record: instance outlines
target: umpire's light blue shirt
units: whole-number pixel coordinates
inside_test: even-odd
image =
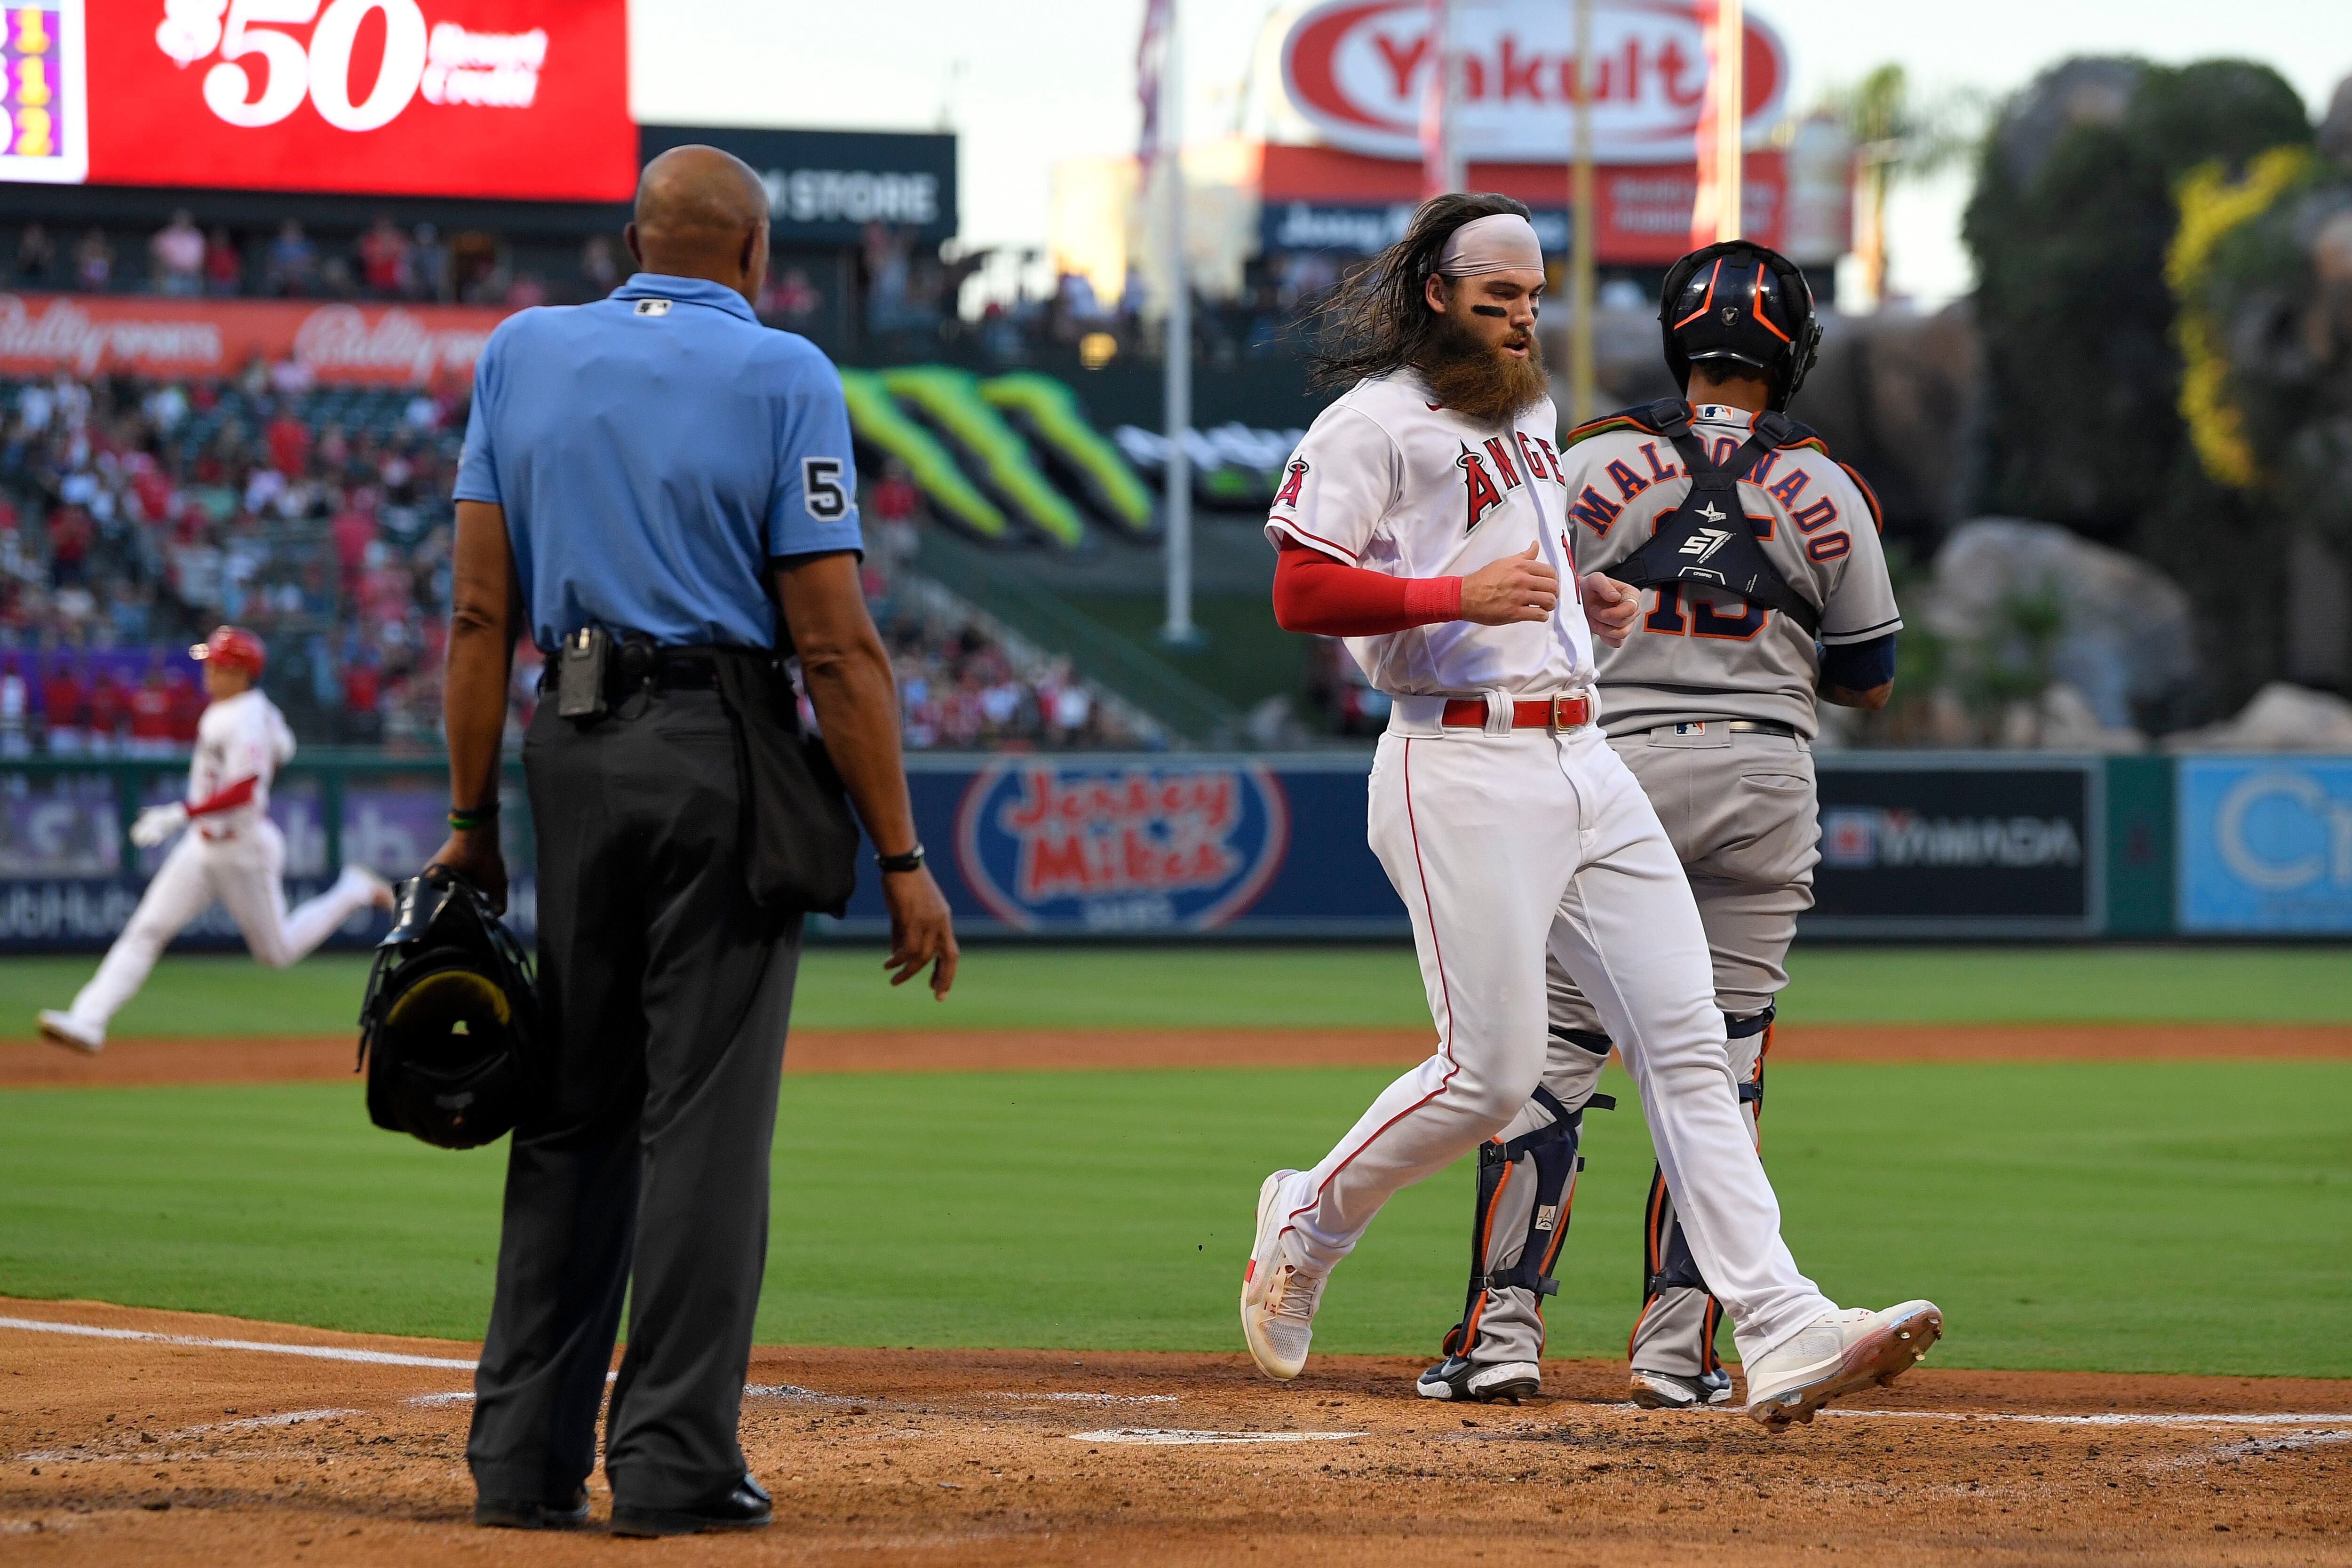
[[[585,306],[526,310],[498,326],[477,363],[472,410],[454,496],[502,506],[534,640],[551,653],[564,635],[591,625],[646,634],[664,645],[776,646],[775,613],[767,584],[778,557],[862,549],[849,423],[837,372],[805,338],[761,326],[741,295],[708,280],[639,272],[605,300]]]

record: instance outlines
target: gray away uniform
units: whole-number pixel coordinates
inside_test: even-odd
[[[1603,729],[1653,804],[1689,878],[1711,951],[1718,1005],[1727,1019],[1728,1063],[1753,1136],[1775,994],[1787,984],[1784,963],[1799,915],[1810,906],[1819,834],[1811,752],[1821,658],[1815,638],[1788,615],[1682,584],[1644,592],[1643,614],[1622,648],[1598,653]],[[1484,1267],[1447,1351],[1479,1364],[1537,1361],[1542,1347],[1541,1299],[1569,1218],[1579,1122],[1593,1096],[1610,1045],[1595,1010],[1555,962],[1549,971],[1550,1048],[1541,1092],[1483,1153],[1481,1200],[1474,1239]],[[1766,452],[1738,489],[1766,556],[1801,597],[1822,609],[1818,642],[1830,647],[1883,639],[1901,627],[1880,542],[1874,501],[1816,442]],[[1562,453],[1578,572],[1606,571],[1637,551],[1691,490],[1672,442],[1622,418],[1584,427]],[[1720,1312],[1692,1262],[1662,1179],[1654,1173],[1645,1215],[1644,1300],[1628,1348],[1633,1367],[1695,1378],[1719,1366],[1713,1344]],[[1752,416],[1737,409],[1700,405],[1692,426],[1719,467],[1749,437]]]

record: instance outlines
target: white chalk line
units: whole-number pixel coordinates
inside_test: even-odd
[[[179,1335],[0,1316],[0,1329],[157,1343],[188,1347],[265,1352],[337,1362],[468,1371],[478,1367],[474,1361],[338,1347],[314,1346]]]
[[[845,1406],[863,1404],[866,1401],[848,1396],[835,1395],[793,1384],[747,1384],[744,1389],[744,1396],[772,1398],[793,1403],[813,1404],[833,1406]]]
[[[1180,1396],[1170,1394],[1121,1395],[1106,1393],[1058,1392],[1013,1392],[999,1391],[989,1393],[988,1398],[1020,1401],[1046,1401],[1102,1405],[1130,1404],[1177,1404]]]
[[[163,1446],[203,1436],[289,1427],[297,1425],[362,1414],[355,1408],[324,1407],[183,1428],[124,1452],[93,1453],[70,1449],[33,1450],[13,1456],[17,1462],[47,1463],[114,1462],[150,1462],[187,1458],[165,1450]],[[121,1440],[131,1441],[127,1428]]]
[[[2352,1412],[2313,1414],[2284,1414],[2104,1413],[2085,1415],[1847,1409],[1830,1407],[1820,1412],[1830,1415],[1859,1418],[1933,1420],[1958,1423],[2002,1423],[2086,1426],[2146,1426],[2184,1428],[2248,1426],[2275,1426],[2314,1428],[2352,1424]]]
[[[1161,1429],[1122,1427],[1072,1434],[1069,1440],[1102,1444],[1133,1444],[1157,1446],[1273,1444],[1348,1440],[1368,1436],[1363,1432],[1235,1431]]]

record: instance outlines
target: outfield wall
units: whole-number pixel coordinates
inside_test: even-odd
[[[1824,752],[1818,755],[1824,855],[1804,936],[1826,940],[2066,940],[2352,936],[2352,757],[2075,757],[2010,752]],[[1410,934],[1405,911],[1364,840],[1365,753],[919,756],[908,763],[918,827],[965,934],[1044,939],[1392,939]],[[97,950],[121,930],[163,852],[131,847],[126,831],[141,807],[182,793],[185,763],[175,759],[43,759],[0,763],[0,952]],[[286,838],[288,896],[297,900],[324,887],[348,860],[397,878],[413,873],[442,839],[446,776],[440,760],[314,751],[281,773],[269,808]],[[536,926],[530,816],[518,766],[509,763],[501,827],[516,875],[511,916],[527,933]],[[845,921],[818,921],[822,935],[874,937],[887,929],[870,866]],[[236,946],[235,929],[216,907],[184,939],[190,948]],[[337,946],[365,946],[383,928],[373,912],[337,933]]]

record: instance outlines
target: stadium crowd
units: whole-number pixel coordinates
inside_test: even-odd
[[[252,626],[273,650],[268,687],[301,739],[425,752],[439,744],[439,674],[446,633],[453,510],[447,498],[465,426],[465,385],[417,391],[320,386],[290,362],[254,365],[233,383],[182,384],[109,376],[0,383],[0,754],[163,755],[189,743],[203,703],[185,648],[221,620]],[[866,586],[898,665],[910,747],[1121,744],[1136,739],[1066,662],[1007,647],[951,595],[907,574],[920,503],[902,479],[868,485]],[[513,718],[524,722],[534,700],[539,661],[528,644],[519,651]]]

